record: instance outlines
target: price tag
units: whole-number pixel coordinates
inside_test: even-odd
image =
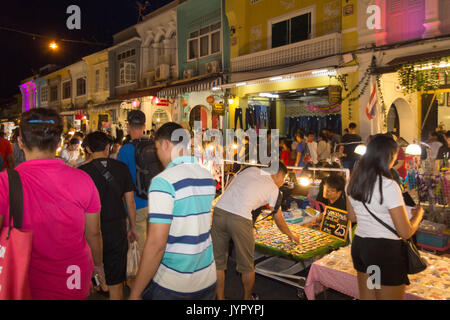
[[[328,234],[333,237],[346,242],[348,233],[350,226],[350,222],[348,219],[348,212],[335,208],[326,206],[325,209],[322,220],[320,230],[323,232]]]

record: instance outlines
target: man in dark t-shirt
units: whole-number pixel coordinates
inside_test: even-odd
[[[116,160],[108,158],[113,140],[102,132],[98,131],[88,135],[85,140],[87,147],[87,151],[92,154],[92,160],[78,168],[89,174],[96,186],[100,195],[101,205],[101,227],[103,242],[103,255],[106,283],[109,287],[110,300],[123,300],[123,284],[126,280],[126,269],[127,263],[128,241],[133,242],[136,240],[136,206],[134,200],[134,192],[135,188],[131,174],[126,164]],[[127,235],[127,217],[129,218],[130,224],[130,230]],[[124,200],[126,204],[126,211],[124,205]]]
[[[350,169],[351,173],[353,169],[355,164],[359,159],[359,156],[354,152],[357,146],[358,146],[358,142],[363,143],[361,137],[356,133],[356,129],[357,125],[353,122],[349,124],[349,133],[344,135],[342,139],[342,144],[341,148],[341,152],[343,152],[344,156],[342,159],[344,168]]]

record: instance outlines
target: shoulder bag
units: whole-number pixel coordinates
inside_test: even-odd
[[[419,251],[411,239],[406,240],[402,239],[406,246],[407,262],[408,260],[407,269],[407,274],[415,274],[421,272],[425,270],[427,266],[426,262],[420,255]],[[365,208],[371,215],[371,216],[386,228],[393,233],[398,237],[401,238],[395,230],[377,217],[369,210],[365,203],[363,203]]]
[[[20,177],[17,171],[12,169],[7,169],[9,190],[9,222],[7,226],[4,219],[3,227],[0,230],[0,300],[32,300],[29,283],[29,270],[31,258],[32,242],[33,232],[21,230],[23,222],[23,192]]]

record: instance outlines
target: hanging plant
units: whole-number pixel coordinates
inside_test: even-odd
[[[401,65],[397,73],[398,73],[399,81],[405,92],[407,94],[423,90],[437,90],[440,86],[440,73],[445,72],[445,68],[441,65],[447,64],[450,58],[446,57],[447,58],[441,58],[421,61],[413,63],[409,63]]]

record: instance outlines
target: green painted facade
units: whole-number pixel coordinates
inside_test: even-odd
[[[190,0],[177,8],[177,31],[178,53],[179,78],[183,79],[183,72],[187,69],[194,69],[194,76],[202,75],[206,73],[206,64],[214,60],[220,61],[221,71],[226,72],[230,71],[230,37],[229,26],[224,8],[226,2],[222,0]],[[209,25],[219,22],[221,20],[221,50],[216,54],[200,58],[193,61],[188,61],[188,41],[191,33]]]

